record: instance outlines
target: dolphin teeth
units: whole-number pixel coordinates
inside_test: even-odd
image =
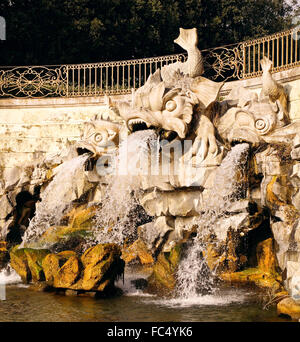
[[[149,124],[143,120],[138,118],[134,118],[136,119],[131,119],[128,121],[128,125],[131,125],[144,123],[148,126],[146,127],[150,127],[150,124]]]

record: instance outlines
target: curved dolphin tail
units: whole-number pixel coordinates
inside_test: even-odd
[[[197,47],[198,41],[197,28],[190,29],[186,29],[180,28],[180,33],[178,37],[173,41],[187,51],[188,55],[188,59],[183,65],[182,71],[187,74],[191,77],[196,77],[202,75],[204,71],[203,63],[203,59],[200,51]]]

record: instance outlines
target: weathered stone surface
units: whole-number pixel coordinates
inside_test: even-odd
[[[71,209],[71,211],[64,216],[62,220],[66,225],[64,226],[53,226],[47,229],[43,234],[37,241],[36,244],[37,246],[47,244],[53,245],[58,243],[60,246],[60,251],[62,247],[68,249],[71,248],[76,248],[76,251],[80,251],[83,243],[86,237],[91,235],[91,230],[94,225],[93,219],[95,215],[97,208],[96,206],[91,206],[86,209],[86,205],[82,205],[82,206]]]
[[[114,244],[104,244],[89,248],[80,258],[72,251],[64,251],[57,254],[49,254],[43,261],[43,267],[47,283],[55,288],[69,289],[79,291],[92,291],[103,292],[108,288],[113,286],[115,279],[123,273],[125,264],[123,260],[120,259],[121,252],[120,247]]]
[[[202,191],[171,191],[165,192],[153,191],[143,196],[140,201],[141,204],[150,216],[184,216],[182,217],[198,215],[198,210],[202,209]]]
[[[0,218],[3,219],[13,210],[13,208],[9,200],[8,201],[7,195],[2,195],[0,201]]]
[[[193,216],[189,217],[176,217],[175,222],[175,229],[169,232],[169,233],[163,246],[162,252],[170,252],[177,244],[181,244],[185,242],[189,239],[191,233],[196,232],[198,227],[199,227],[199,217],[197,216]]]
[[[283,290],[280,284],[282,280],[279,275],[274,275],[264,272],[257,268],[249,268],[241,272],[222,273],[220,276],[221,279],[227,282],[234,284],[240,284],[249,285],[254,284],[259,287],[264,288],[269,288],[276,291]]]
[[[101,261],[111,253],[114,254],[120,255],[121,251],[119,246],[115,244],[100,244],[86,250],[82,256],[81,255],[81,260],[84,267],[88,266],[89,265],[94,265]]]
[[[241,284],[254,284],[259,287],[265,288],[269,288],[276,291],[282,290],[282,280],[281,275],[277,272],[279,270],[274,247],[274,240],[270,238],[258,243],[256,248],[256,252],[257,266],[255,267],[247,268],[242,271],[236,272],[228,271],[220,274],[220,278],[224,280],[232,283]],[[229,243],[233,240],[229,240]]]
[[[139,227],[138,233],[140,240],[144,242],[148,250],[154,253],[161,245],[165,240],[170,232],[174,230],[174,219],[171,217],[162,216],[157,218],[154,222],[150,222]]]
[[[274,209],[274,215],[277,219],[271,222],[271,227],[274,238],[278,246],[276,254],[279,265],[283,271],[286,267],[287,263],[290,259],[289,252],[297,253],[300,257],[300,251],[295,243],[294,238],[295,234],[294,234],[297,230],[299,215],[297,211],[294,206],[288,205],[282,205],[275,211]]]
[[[50,251],[45,249],[37,250],[25,249],[25,253],[27,257],[27,260],[29,268],[31,273],[32,281],[35,281],[33,282],[44,280],[44,273],[42,267],[42,262],[45,257],[50,253]]]
[[[293,319],[298,320],[300,319],[300,304],[299,304],[294,300],[291,298],[284,298],[284,299],[280,301],[277,305],[277,311],[278,315],[284,315],[288,316]]]
[[[98,208],[94,206],[91,206],[87,208],[86,209],[84,205],[83,207],[76,208],[72,210],[72,212],[68,215],[69,217],[69,226],[73,228],[90,228],[94,225],[92,219],[95,215],[95,213]]]
[[[289,293],[293,299],[300,302],[300,259],[298,262],[292,261],[287,261],[287,265],[286,270],[287,268],[286,277],[286,287],[288,288],[289,292]]]
[[[125,262],[120,259],[121,254],[121,250],[119,246],[115,244],[104,244],[89,248],[82,256],[81,260],[84,267],[82,282],[80,285],[85,290],[91,290],[104,291],[109,285],[113,284],[114,280],[124,272],[124,268]]]
[[[11,190],[19,181],[21,176],[22,170],[21,168],[16,166],[16,167],[11,168],[9,169],[5,169],[3,173],[3,178],[5,182],[5,190]]]

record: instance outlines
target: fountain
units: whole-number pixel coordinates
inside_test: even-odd
[[[253,284],[280,292],[285,288],[291,293],[298,293],[297,281],[300,267],[299,232],[299,134],[300,120],[291,121],[288,115],[287,96],[283,87],[274,80],[270,72],[270,61],[265,57],[261,62],[263,70],[263,89],[260,95],[241,87],[232,90],[226,99],[220,100],[220,91],[224,84],[202,78],[204,68],[201,54],[197,47],[197,33],[195,29],[187,30],[182,29],[176,42],[188,51],[188,60],[164,66],[149,77],[145,84],[134,92],[130,101],[107,102],[117,119],[113,122],[95,119],[86,125],[81,141],[72,147],[70,155],[59,163],[46,161],[34,167],[31,176],[38,173],[41,190],[40,200],[36,202],[35,216],[23,227],[25,231],[21,245],[13,246],[10,252],[11,264],[25,281],[44,281],[54,288],[81,292],[100,292],[107,288],[112,289],[114,283],[126,268],[138,265],[143,268],[151,267],[151,274],[146,281],[145,292],[175,296],[185,298],[214,294],[219,282]],[[9,220],[8,230],[18,222]],[[288,274],[286,279],[281,278],[284,272]]]

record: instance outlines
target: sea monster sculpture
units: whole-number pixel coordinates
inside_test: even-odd
[[[125,122],[130,132],[135,131],[137,126],[143,125],[156,129],[162,138],[175,139],[189,139],[193,141],[193,153],[199,151],[201,160],[204,160],[209,153],[216,155],[218,152],[218,146],[215,135],[215,129],[206,110],[218,99],[219,92],[223,84],[211,81],[201,76],[204,70],[201,53],[197,47],[198,39],[196,29],[181,29],[179,37],[174,41],[182,47],[188,52],[188,57],[186,62],[177,62],[159,69],[152,75],[150,75],[146,83],[133,94],[131,104],[129,101],[119,102],[115,104],[119,114]]]
[[[269,97],[270,101],[274,103],[278,101],[279,106],[281,115],[279,119],[285,124],[289,123],[288,110],[288,97],[284,90],[283,86],[274,80],[270,71],[272,66],[272,62],[265,56],[260,62],[263,70],[262,80],[263,82],[263,86],[261,94]]]
[[[208,157],[213,158],[219,155],[221,145],[235,141],[243,141],[256,145],[262,143],[281,143],[295,141],[294,146],[299,148],[299,129],[300,123],[296,121],[289,125],[288,106],[288,97],[282,85],[274,80],[270,71],[273,63],[265,57],[261,61],[263,72],[262,81],[263,85],[260,96],[243,87],[238,87],[232,91],[225,101],[219,102],[219,93],[224,83],[211,81],[201,76],[204,72],[202,55],[197,46],[198,40],[196,28],[186,29],[180,28],[180,35],[174,41],[187,51],[188,57],[185,62],[177,62],[163,67],[150,75],[144,85],[132,93],[131,101],[108,102],[110,107],[128,129],[129,134],[137,130],[150,128],[155,130],[161,139],[166,139],[170,142],[177,140],[191,140],[193,144],[193,154],[198,156],[200,163]],[[116,140],[121,124],[112,124],[101,121],[96,121],[87,126],[81,145],[90,150],[96,155],[105,152],[105,144]],[[109,132],[113,132],[112,136]]]

